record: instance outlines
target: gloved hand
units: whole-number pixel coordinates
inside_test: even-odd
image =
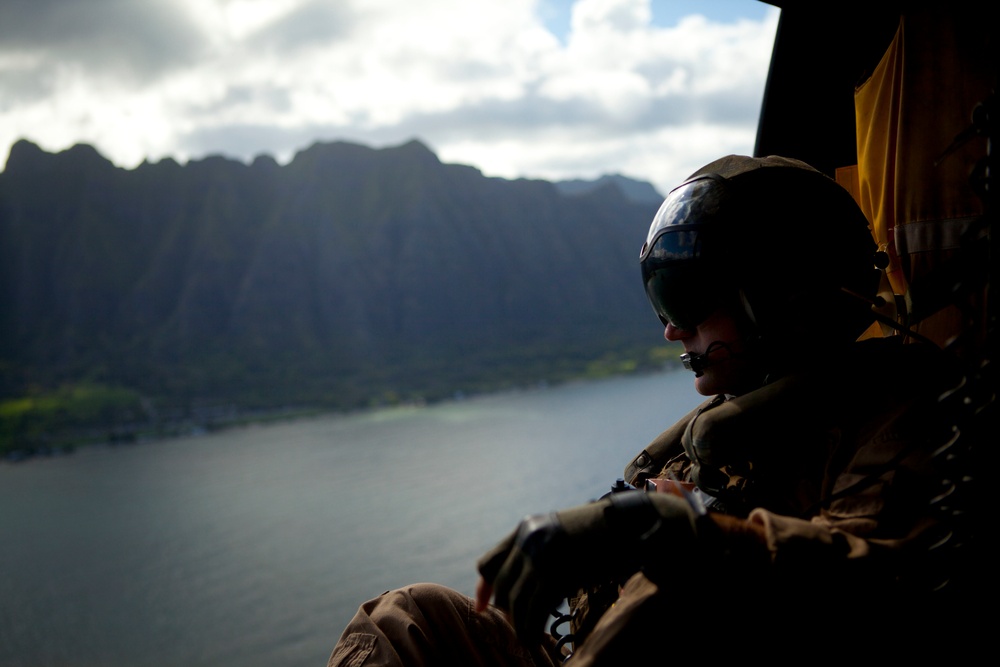
[[[492,587],[495,605],[508,612],[517,635],[526,641],[534,641],[543,632],[546,619],[562,600],[581,587],[615,580],[650,566],[662,565],[664,560],[685,563],[695,552],[697,512],[684,497],[666,493],[648,493],[644,491],[626,491],[611,494],[596,502],[549,514],[526,517],[513,532],[479,560],[478,569],[486,586]]]

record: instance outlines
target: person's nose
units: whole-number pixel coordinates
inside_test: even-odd
[[[664,337],[667,341],[675,341],[690,337],[694,333],[689,331],[678,328],[668,321],[665,326]]]

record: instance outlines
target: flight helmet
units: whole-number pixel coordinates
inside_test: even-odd
[[[876,266],[876,246],[866,217],[846,189],[830,178],[802,161],[776,156],[760,158],[731,155],[707,164],[670,192],[656,214],[640,253],[641,273],[647,297],[661,321],[691,331],[718,308],[727,308],[738,317],[750,341],[764,341],[776,347],[800,342],[853,341],[875,320],[872,311],[880,274]]]

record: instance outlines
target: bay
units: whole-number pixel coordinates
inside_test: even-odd
[[[328,415],[129,446],[84,448],[71,456],[0,465],[0,665],[7,667],[131,667],[324,665],[336,640],[360,603],[392,587],[433,580],[472,595],[476,579],[475,560],[526,516],[583,503],[603,495],[621,474],[625,464],[662,430],[700,402],[687,372],[668,371],[502,393],[434,405],[390,408],[349,415]]]

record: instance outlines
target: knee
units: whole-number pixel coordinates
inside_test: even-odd
[[[461,604],[460,595],[440,585],[420,583],[390,590],[362,604],[342,634],[329,660],[328,667],[369,664],[392,665],[429,664],[420,657],[436,643],[434,635],[445,619],[454,619],[455,612],[451,605]]]
[[[416,583],[388,591],[362,605],[361,611],[374,619],[387,616],[397,619],[400,614],[410,618],[421,618],[438,615],[445,609],[449,615],[466,615],[472,604],[471,598],[440,584],[428,583]]]

